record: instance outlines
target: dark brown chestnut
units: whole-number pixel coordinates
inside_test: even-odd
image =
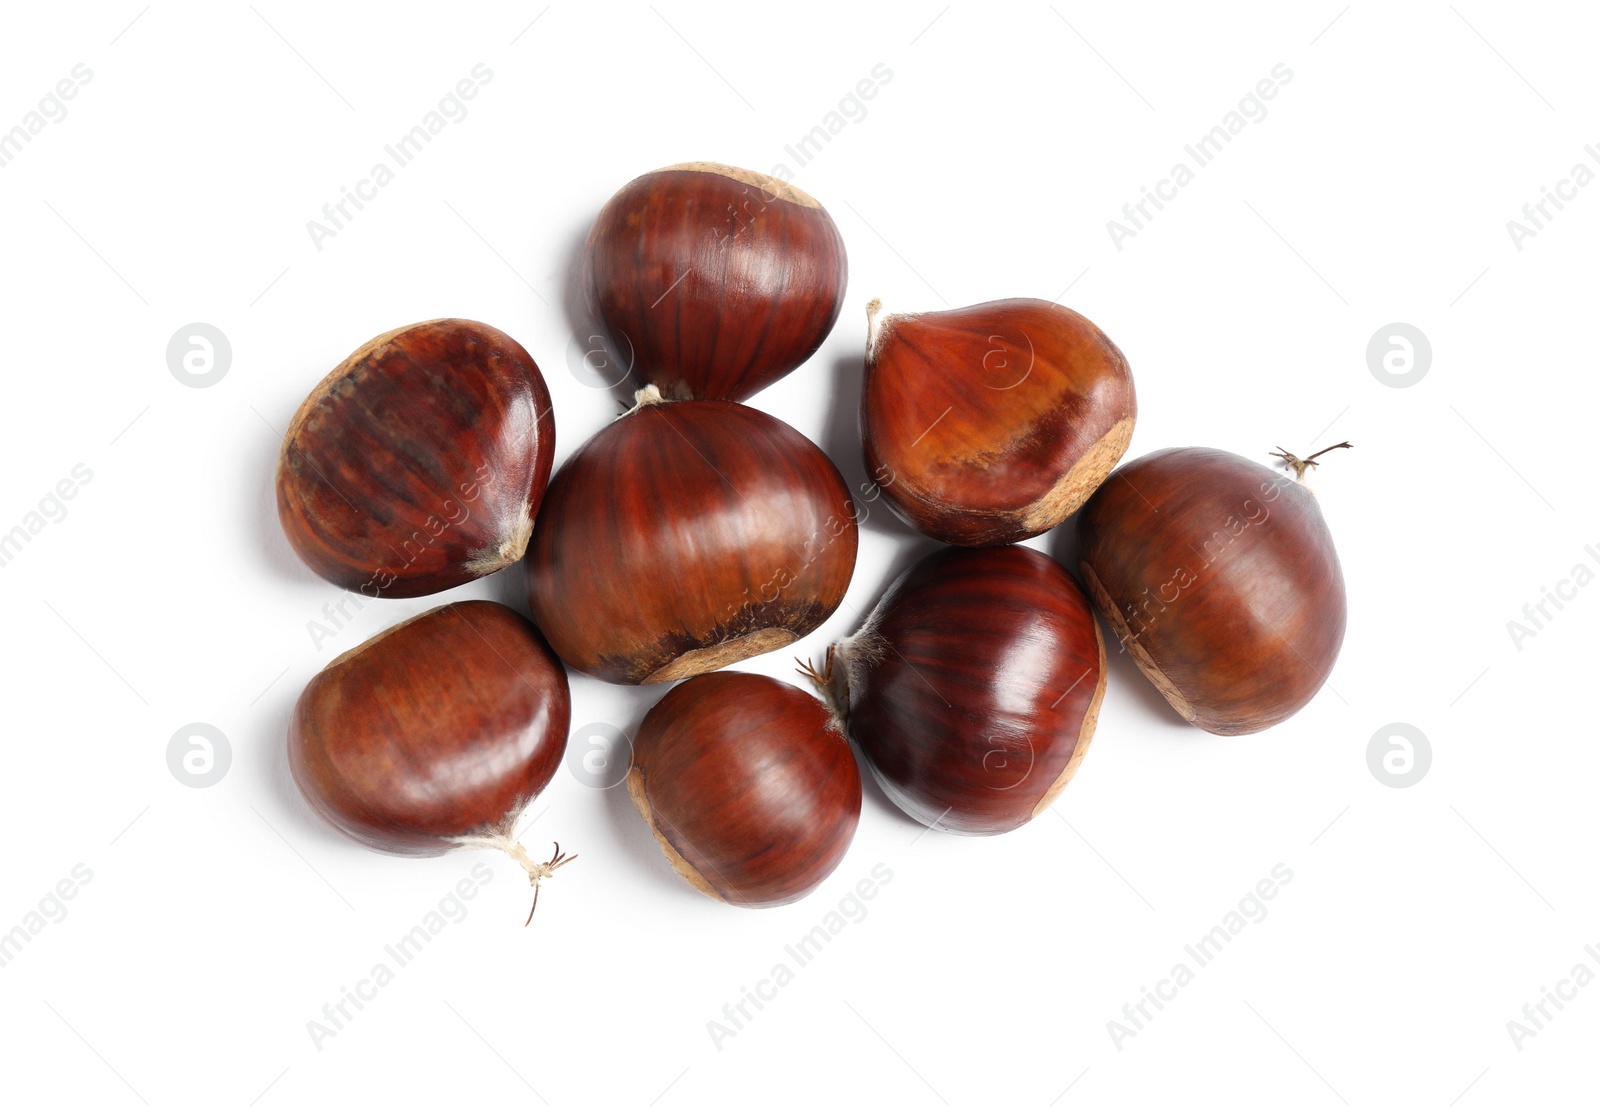
[[[570,696],[564,668],[532,624],[508,607],[484,600],[446,604],[398,624],[333,660],[307,684],[293,712],[288,737],[289,764],[295,783],[317,814],[349,837],[385,853],[430,857],[464,845],[501,848],[524,866],[535,886],[568,857],[559,854],[550,863],[536,864],[516,840],[513,827],[522,810],[547,785],[562,762],[570,721]]]
[[[1134,386],[1127,362],[1116,346],[1088,319],[1057,304],[1035,299],[1002,300],[944,312],[883,315],[876,299],[868,306],[869,332],[860,420],[866,466],[900,517],[924,533],[946,543],[973,546],[1012,543],[1044,532],[1068,517],[1105,478],[1129,446],[1136,414]]]
[[[668,398],[743,400],[796,368],[815,352],[837,320],[847,277],[846,253],[837,227],[818,202],[792,185],[759,173],[711,162],[690,162],[647,173],[622,188],[602,209],[586,241],[581,283],[616,352],[641,384],[656,385]]]
[[[1020,827],[1055,801],[1082,762],[1093,736],[1106,683],[1104,646],[1087,600],[1070,573],[1045,554],[1029,548],[1006,546],[977,549],[945,548],[925,557],[899,578],[855,635],[834,647],[829,668],[846,704],[848,729],[889,798],[910,815],[933,828],[965,834],[997,834]]]
[[[784,422],[749,407],[725,401],[664,402],[654,388],[644,389],[635,408],[582,445],[554,476],[526,556],[531,613],[557,653],[573,668],[611,682],[633,684],[679,680],[785,646],[816,628],[841,603],[854,567],[858,537],[854,505],[839,471],[816,446]]]
[[[712,898],[748,908],[790,904],[816,888],[842,861],[858,824],[862,795],[861,777],[847,740],[824,703],[796,687],[761,675],[725,671],[695,677],[674,688],[647,714],[634,741],[627,789],[673,867],[694,887]]]
[[[1080,570],[1097,607],[1140,668],[1183,718],[1215,734],[1248,734],[1282,722],[1308,703],[1328,680],[1347,626],[1345,585],[1330,531],[1308,486],[1234,454],[1206,448],[1180,448],[1154,452],[1117,469],[1088,502],[1077,522]],[[1304,460],[1281,454],[1299,476],[1322,452]]]
[[[276,482],[279,517],[288,540],[306,564],[328,581],[369,596],[408,597],[430,594],[468,582],[518,560],[524,552],[552,466],[555,433],[550,397],[538,367],[517,341],[495,328],[469,320],[440,319],[407,326],[381,335],[358,348],[310,393],[290,422],[280,453]]]

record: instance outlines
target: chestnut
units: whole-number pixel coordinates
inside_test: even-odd
[[[777,178],[717,163],[692,161],[651,172],[629,182],[603,207],[585,243],[580,283],[613,346],[641,384],[654,385],[668,398],[742,401],[795,369],[816,351],[838,318],[847,276],[845,245],[831,217],[814,198]]]
[[[346,836],[380,851],[407,856],[435,856],[465,844],[502,848],[523,866],[535,886],[568,858],[558,851],[551,862],[536,864],[516,840],[513,826],[527,804],[546,787],[562,762],[570,721],[570,696],[565,671],[536,628],[510,608],[488,601],[450,603],[397,624],[333,660],[307,684],[294,709],[288,735],[289,766],[295,782],[314,811]]]
[[[517,342],[500,330],[469,320],[439,319],[399,328],[368,341],[335,368],[305,399],[288,426],[277,465],[276,488],[279,518],[291,546],[314,572],[339,586],[368,596],[411,597],[439,592],[493,572],[522,557],[552,468],[555,426],[548,389],[535,362]]]
[[[1215,449],[1192,447],[1156,451],[1119,468],[1085,505],[1077,523],[1080,569],[1095,604],[1139,667],[1183,718],[1214,734],[1250,734],[1285,720],[1311,700],[1329,678],[1346,629],[1346,589],[1330,532],[1310,488],[1249,459]],[[1299,474],[1314,462],[1283,454]]]
[[[841,603],[854,567],[859,534],[847,485],[829,459],[797,430],[762,412],[727,401],[666,402],[654,388],[644,389],[636,406],[581,446],[553,477],[525,560],[532,616],[560,657],[576,670],[616,683],[635,684],[679,680],[787,645],[815,629]]]
[[[869,329],[860,419],[865,462],[897,514],[921,532],[950,544],[973,546],[1013,543],[1046,531],[1074,512],[1118,462],[1130,443],[1136,414],[1133,380],[1124,355],[1090,320],[1062,306],[1037,299],[1010,299],[939,312],[884,315],[876,298],[868,305]]]
[[[827,706],[799,688],[765,676],[724,671],[695,677],[670,690],[646,715],[636,736],[627,783],[629,794],[676,871],[699,891],[717,900],[746,907],[767,907],[796,901],[817,887],[842,861],[858,825],[862,796],[861,776],[847,740]]]
[[[1054,802],[1078,769],[1092,740],[1106,683],[1104,646],[1087,599],[1070,573],[1050,557],[1030,548],[1004,546],[984,548],[944,548],[922,559],[897,580],[854,636],[834,646],[825,679],[841,689],[847,728],[889,799],[929,827],[965,834],[997,834],[1021,826]]]

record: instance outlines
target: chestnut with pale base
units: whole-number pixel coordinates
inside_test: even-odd
[[[1296,475],[1296,481],[1236,455],[1204,447],[1154,452],[1116,470],[1086,505],[1076,524],[1081,571],[1097,607],[1144,674],[1184,719],[1216,735],[1251,734],[1283,721],[1307,704],[1328,680],[1342,643],[1347,613],[1344,581],[1331,535],[1312,491],[1300,481],[1326,449],[1303,460],[1281,450],[1277,454]]]
[[[1133,381],[1124,355],[1091,321],[1059,305],[1034,299],[1002,300],[944,312],[883,314],[876,298],[868,305],[869,329],[860,421],[866,466],[898,515],[921,532],[947,543],[974,546],[1010,543],[1043,533],[1074,512],[1118,462],[1130,443],[1136,415]]]
[[[289,768],[298,787],[317,814],[349,837],[385,853],[431,857],[462,846],[494,847],[507,853],[525,869],[537,896],[540,883],[574,857],[557,851],[549,862],[537,863],[515,839],[516,820],[561,766],[570,722],[570,697],[565,671],[536,629],[512,609],[486,600],[447,604],[398,624],[330,662],[305,688],[293,712],[288,739]]]
[[[342,587],[372,597],[411,597],[435,593],[488,574],[519,559],[525,551],[552,466],[555,435],[550,396],[536,363],[514,339],[497,329],[469,320],[440,319],[407,326],[374,338],[346,358],[307,397],[290,422],[280,453],[275,486],[280,521],[291,546],[315,573]]]
[[[689,678],[786,645],[814,629],[840,604],[854,568],[858,538],[854,507],[843,479],[822,451],[787,424],[749,407],[722,401],[668,402],[652,387],[638,392],[638,405],[580,447],[551,482],[526,558],[531,614],[558,654],[575,669],[618,684],[658,683]]]
[[[637,382],[657,386],[668,398],[741,401],[792,371],[815,352],[837,320],[847,276],[846,251],[835,223],[818,202],[792,185],[759,173],[711,162],[690,162],[647,173],[626,185],[603,207],[586,241],[580,282],[619,355],[630,361]]]
[[[1087,600],[1069,572],[1043,553],[1014,545],[977,549],[946,548],[925,557],[899,578],[855,635],[834,646],[819,681],[836,692],[849,732],[890,799],[915,819],[934,828],[965,834],[997,834],[1020,827],[1052,804],[1075,774],[1091,743],[1106,685],[1105,649]]]
[[[635,740],[627,784],[630,795],[675,870],[698,891],[720,901],[747,907],[768,907],[796,901],[817,887],[844,858],[858,823],[862,796],[860,775],[848,743],[828,707],[797,687],[754,673],[720,672],[696,677],[671,690],[646,716]]]

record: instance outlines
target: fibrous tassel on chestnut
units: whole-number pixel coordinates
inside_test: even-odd
[[[404,327],[376,337],[352,353],[312,391],[291,420],[281,448],[275,486],[280,523],[293,548],[312,570],[335,584],[370,597],[412,597],[441,591],[490,573],[522,557],[552,468],[555,435],[550,396],[537,365],[519,343],[499,330],[472,320],[440,319]]]
[[[695,162],[666,167],[632,180],[603,207],[585,244],[581,284],[616,353],[640,384],[657,386],[668,398],[743,400],[792,371],[815,352],[837,320],[847,276],[845,246],[831,217],[814,198],[777,178],[717,163]]]
[[[1285,720],[1309,702],[1328,680],[1344,637],[1347,613],[1345,587],[1333,539],[1313,493],[1303,483],[1234,454],[1207,448],[1181,448],[1154,452],[1119,468],[1087,503],[1077,522],[1080,569],[1095,604],[1139,667],[1183,718],[1214,734],[1250,734]],[[1279,452],[1299,478],[1321,453],[1303,459]]]
[[[845,711],[847,728],[889,798],[912,817],[932,827],[964,834],[997,834],[1020,827],[1053,803],[1075,774],[1092,740],[1106,683],[1104,647],[1088,601],[1068,571],[1043,553],[1016,545],[975,549],[945,548],[925,557],[899,578],[856,634],[833,647],[829,679]]]
[[[727,903],[748,907],[782,905],[799,899],[819,885],[844,858],[859,820],[862,792],[860,775],[848,742],[828,707],[800,688],[763,676],[732,671],[697,676],[672,689],[646,716],[635,740],[627,787],[634,802],[677,872],[700,892]]]
[[[1134,388],[1127,361],[1112,341],[1086,318],[1060,305],[1035,299],[1009,299],[941,312],[883,314],[876,299],[868,305],[869,328],[860,420],[866,468],[898,514],[921,532],[948,543],[972,546],[1012,543],[1042,533],[1074,512],[1116,464],[1130,443],[1136,415]]]
[[[855,564],[858,536],[855,508],[843,479],[821,450],[788,425],[760,411],[726,401],[667,402],[653,387],[644,389],[637,406],[578,449],[552,479],[526,558],[531,614],[563,661],[581,671],[615,683],[638,684],[680,680],[785,646],[816,628],[841,603]]]
[[[540,864],[515,839],[514,825],[528,803],[547,786],[562,761],[570,722],[570,698],[565,671],[536,628],[510,608],[484,600],[448,604],[399,623],[329,663],[303,690],[291,718],[288,747],[292,777],[314,811],[347,836],[382,852],[430,857],[465,845],[502,849],[523,867],[535,888],[573,856],[557,853]]]

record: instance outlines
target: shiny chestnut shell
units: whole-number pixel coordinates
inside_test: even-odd
[[[947,543],[972,546],[1010,543],[1040,534],[1070,516],[1107,475],[1129,446],[1136,415],[1134,385],[1126,359],[1112,341],[1087,318],[1055,303],[1034,299],[1010,299],[939,312],[880,315],[876,300],[869,307],[870,328],[860,416],[865,465],[897,514],[923,533]]]
[[[647,714],[634,741],[627,790],[674,868],[694,887],[714,899],[749,907],[780,905],[800,899],[830,875],[844,857],[858,824],[862,797],[861,776],[846,738],[821,701],[792,685],[759,675],[722,671],[695,677],[675,687]]]
[[[276,480],[278,515],[291,546],[318,575],[342,587],[370,596],[409,597],[430,594],[463,584],[521,558],[552,467],[555,433],[550,397],[539,368],[521,345],[500,330],[472,320],[440,319],[407,326],[376,337],[350,355],[311,392],[292,419],[281,448]]]
[[[293,779],[315,811],[347,836],[384,852],[415,856],[438,855],[460,844],[459,839],[497,831],[548,784],[562,761],[570,722],[570,696],[564,669],[535,628],[512,609],[486,600],[451,603],[400,623],[332,661],[305,687],[291,718],[288,746]]]
[[[776,178],[716,163],[700,162],[672,166],[640,176],[621,189],[602,209],[586,241],[581,283],[617,354],[641,384],[656,385],[668,398],[743,400],[800,366],[820,346],[838,317],[847,277],[846,251],[836,225],[815,199]]]
[[[844,668],[849,731],[889,798],[914,818],[932,827],[964,834],[997,834],[1023,825],[1055,800],[1078,769],[1092,739],[1106,683],[1104,646],[1087,599],[1069,572],[1045,554],[1029,548],[1006,546],[977,549],[945,548],[921,560],[898,579],[856,635],[836,647],[835,667]]]
[[[1080,570],[1096,606],[1144,673],[1183,717],[1213,734],[1253,733],[1287,719],[1312,699],[1329,677],[1342,644],[1347,618],[1345,586],[1331,534],[1311,489],[1278,472],[1234,454],[1207,448],[1179,448],[1154,452],[1117,469],[1085,506],[1077,522]]]
[[[644,403],[597,434],[566,461],[551,482],[526,558],[531,614],[556,651],[571,667],[614,683],[651,683],[682,679],[787,645],[816,628],[841,603],[854,567],[858,538],[854,507],[843,479],[823,452],[793,428],[760,411],[727,401]]]

